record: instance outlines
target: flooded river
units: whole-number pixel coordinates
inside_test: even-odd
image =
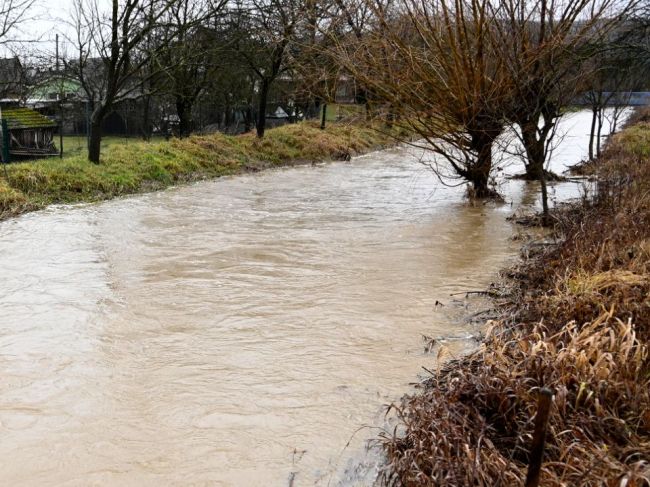
[[[483,288],[495,279],[499,269],[515,258],[519,244],[510,239],[517,230],[504,219],[523,204],[535,202],[536,189],[514,181],[503,184],[508,204],[470,207],[463,199],[463,188],[446,188],[417,161],[422,152],[398,147],[340,163],[291,168],[229,178],[93,205],[55,207],[0,223],[0,433],[0,485],[23,486],[180,486],[337,485],[354,463],[366,440],[376,435],[383,421],[382,407],[407,391],[424,366],[435,367],[433,356],[425,353],[421,336],[468,337],[479,330],[461,319],[474,304],[449,294]],[[589,114],[576,114],[566,121],[567,136],[558,151],[557,164],[572,164],[584,157]],[[552,187],[556,198],[578,194],[578,184],[565,183]],[[461,353],[472,341],[449,340],[449,354]]]

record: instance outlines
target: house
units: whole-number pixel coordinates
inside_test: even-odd
[[[8,134],[3,134],[1,141],[2,145],[8,140],[8,152],[10,160],[16,157],[44,157],[58,155],[58,151],[54,144],[54,135],[57,124],[45,116],[30,108],[16,107],[12,108],[2,108],[0,112],[0,118],[3,127],[7,126]],[[3,149],[2,154],[8,153]]]
[[[95,102],[99,101],[105,88],[102,74],[104,61],[99,58],[87,59],[84,74],[91,93],[87,93],[79,80],[79,69],[77,63],[71,63],[62,70],[44,70],[37,75],[24,105],[34,109],[53,120],[60,126],[63,134],[84,134],[88,132],[89,120]],[[107,135],[141,135],[143,131],[142,115],[145,110],[142,90],[135,83],[119,95],[120,101],[114,104],[112,111],[104,118],[102,132]],[[150,106],[150,111],[154,111]]]
[[[39,74],[39,80],[33,84],[27,95],[25,106],[33,109],[53,120],[60,126],[65,134],[75,134],[85,132],[87,123],[87,103],[79,82],[62,74],[47,72]]]
[[[26,73],[18,58],[0,58],[0,102],[4,104],[19,104],[25,94],[26,82]]]
[[[73,100],[80,101],[85,99],[80,83],[73,79],[69,79],[61,76],[57,77],[53,76],[42,80],[34,85],[30,90],[27,97],[26,104],[38,109],[49,107],[55,105],[59,102],[64,102]]]

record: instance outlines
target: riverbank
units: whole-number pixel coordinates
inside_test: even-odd
[[[100,201],[123,195],[157,190],[176,184],[275,167],[328,160],[345,160],[353,155],[381,148],[395,143],[394,134],[365,125],[331,123],[322,131],[316,123],[304,122],[268,130],[264,139],[258,139],[252,133],[236,136],[215,134],[152,142],[135,142],[123,145],[113,145],[103,152],[101,163],[96,165],[88,162],[82,154],[61,159],[55,158],[10,164],[0,171],[0,220],[45,207],[50,204]]]
[[[488,486],[524,485],[539,391],[543,386],[554,391],[540,486],[646,485],[650,480],[650,362],[647,343],[650,336],[650,111],[640,112],[625,130],[613,138],[599,161],[583,169],[598,177],[597,193],[592,199],[566,206],[555,213],[557,245],[547,245],[544,251],[509,272],[512,287],[501,305],[501,319],[489,322],[486,337],[478,351],[446,365],[415,394],[405,397],[396,408],[400,424],[395,435],[384,436],[383,443],[388,461],[385,476],[389,483],[401,485]]]

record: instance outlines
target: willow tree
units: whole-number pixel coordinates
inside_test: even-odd
[[[477,197],[492,197],[497,195],[491,184],[494,144],[504,129],[504,105],[510,98],[504,61],[496,55],[491,7],[488,0],[438,0],[432,1],[404,0],[391,10],[381,7],[375,8],[376,24],[372,32],[364,36],[364,42],[350,45],[341,41],[346,54],[344,60],[347,69],[364,84],[394,113],[397,125],[405,126],[426,141],[426,147],[438,155],[429,165],[444,182],[451,180],[471,183],[471,193]]]

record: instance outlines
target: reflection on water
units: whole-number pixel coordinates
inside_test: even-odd
[[[287,169],[220,180],[96,205],[52,208],[0,224],[0,304],[0,455],[5,459],[0,476],[1,485],[133,485],[328,485],[376,430],[357,430],[365,425],[381,425],[381,407],[400,396],[431,357],[424,354],[420,335],[463,336],[478,331],[461,320],[467,302],[454,300],[449,294],[485,287],[518,248],[510,239],[515,230],[504,218],[531,194],[520,181],[505,184],[509,204],[470,207],[463,201],[463,188],[445,188],[415,160],[414,150],[394,149],[342,163]],[[556,195],[575,194],[576,184],[555,185]],[[450,353],[461,353],[468,343],[450,342]],[[571,133],[581,134],[586,129],[580,124]],[[569,153],[567,163],[583,156]]]

